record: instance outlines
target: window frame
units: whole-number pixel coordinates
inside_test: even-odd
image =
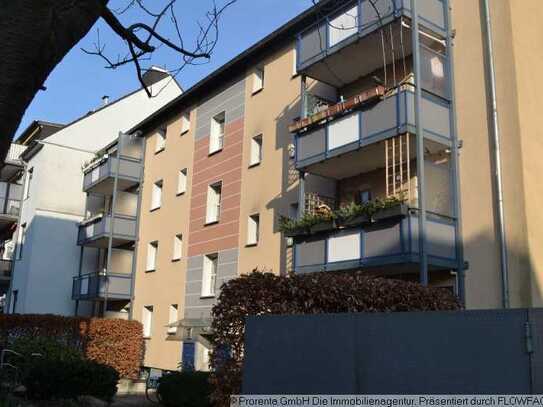
[[[253,78],[252,95],[255,95],[259,93],[264,89],[265,85],[265,67],[266,66],[262,65],[261,66],[257,66],[254,70],[253,74]]]
[[[190,117],[190,113],[186,112],[187,113],[182,114],[181,119],[181,126],[180,135],[182,136],[186,134],[190,131],[191,124]]]
[[[263,159],[263,134],[261,133],[251,138],[249,168],[251,168],[257,166],[261,164]],[[254,161],[254,157],[255,155],[253,150],[255,147],[258,148],[258,157],[256,161]]]
[[[30,192],[31,182],[33,178],[34,168],[35,167],[31,167],[27,169],[25,178],[24,189],[23,200],[27,200],[30,196]]]
[[[217,280],[219,264],[218,263],[219,257],[219,253],[213,253],[204,255],[203,259],[202,276],[201,294],[201,298],[212,298],[216,297],[217,292],[216,291]]]
[[[209,142],[209,149],[208,154],[211,155],[215,154],[223,150],[224,146],[224,142],[226,127],[226,111],[221,111],[213,116],[211,119],[210,131]]]
[[[150,212],[160,209],[162,205],[162,200],[164,183],[163,179],[161,179],[154,182],[152,188],[151,201],[151,205]],[[156,198],[155,194],[158,194],[158,198]],[[154,201],[158,200],[158,202]]]
[[[148,339],[152,337],[153,318],[154,310],[154,306],[152,305],[144,305],[142,311],[142,317],[143,333],[143,337],[144,339]]]
[[[155,240],[150,242],[147,245],[147,250],[146,265],[145,272],[148,273],[155,272],[157,269],[158,258],[159,244],[159,240]],[[151,255],[153,258],[152,266],[150,261]]]
[[[154,153],[157,154],[165,150],[167,137],[167,129],[163,128],[162,128],[157,131],[157,133],[155,143],[155,149]]]
[[[169,304],[168,322],[169,320],[168,325],[169,325],[178,321],[179,311],[178,304]],[[173,335],[177,333],[177,327],[175,326],[168,326],[167,329],[167,334],[169,335]],[[172,317],[174,314],[171,310],[175,310],[175,315],[173,319],[172,321]]]
[[[176,194],[178,196],[185,194],[187,190],[188,178],[188,168],[184,168],[178,171],[177,189]],[[181,184],[182,174],[184,178],[182,187],[181,189]]]
[[[183,257],[183,234],[179,233],[174,236],[174,241],[172,257],[172,262],[176,262],[181,260]]]
[[[260,239],[260,213],[255,213],[248,216],[247,221],[247,236],[246,247],[251,247],[258,246]],[[254,231],[251,231],[251,226],[254,225]],[[251,234],[255,234],[252,237]]]
[[[222,186],[223,182],[221,180],[208,185],[207,192],[206,204],[206,208],[205,225],[210,225],[218,223],[220,219],[222,207],[222,200],[223,190]],[[214,219],[210,218],[210,209],[211,205],[216,205],[216,215]],[[215,202],[211,203],[211,192],[214,191],[218,197]],[[217,194],[217,189],[220,191]]]

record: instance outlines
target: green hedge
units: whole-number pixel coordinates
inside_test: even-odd
[[[211,386],[209,380],[209,373],[205,372],[175,372],[166,375],[160,378],[157,393],[158,398],[164,407],[210,407],[210,402]]]

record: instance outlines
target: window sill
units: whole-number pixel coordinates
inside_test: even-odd
[[[292,73],[291,78],[292,79],[294,79],[300,76],[300,75],[297,71],[296,73]]]
[[[204,223],[204,227],[215,225],[219,223],[219,220],[214,220],[216,221],[212,221]]]
[[[143,339],[146,340],[151,340],[151,336],[143,336]]]
[[[258,246],[258,242],[254,242],[256,243],[248,243],[244,246],[247,248],[256,247]]]
[[[171,260],[172,263],[179,262],[180,262],[182,258],[176,258]]]
[[[156,155],[164,151],[165,149],[165,147],[163,147],[157,150],[156,149],[154,154]]]
[[[211,299],[216,297],[214,293],[213,295],[202,295],[201,294],[200,299]]]
[[[213,151],[210,151],[208,154],[208,156],[212,156],[219,153],[223,150],[222,146],[221,148]]]
[[[183,195],[187,192],[185,191],[181,191],[183,192],[177,192],[176,195],[178,197]]]
[[[156,211],[161,208],[159,205],[158,207],[152,208],[151,207],[150,212],[152,212]]]
[[[255,90],[252,92],[252,96],[254,96],[260,93],[264,90],[264,87],[261,88],[257,90]]]
[[[156,272],[156,269],[153,269],[149,270],[145,270],[145,273],[152,273]]]
[[[188,132],[189,134],[190,129],[185,129],[187,130],[181,131],[180,136],[183,136],[187,134]]]
[[[259,162],[253,163],[248,166],[249,170],[251,168],[254,168],[260,166],[261,162],[260,160]]]

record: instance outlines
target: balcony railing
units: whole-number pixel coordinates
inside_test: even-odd
[[[0,280],[9,280],[11,277],[11,267],[12,263],[11,260],[8,260],[0,259]]]
[[[326,232],[295,242],[295,271],[299,273],[322,271],[348,270],[352,269],[403,265],[408,264],[415,264],[419,262],[418,211],[410,208],[408,215],[400,219],[393,219],[363,226]],[[456,264],[455,219],[435,214],[428,213],[426,225],[428,262],[430,269],[443,268],[454,268]]]
[[[105,193],[112,192],[113,182],[117,169],[117,163],[119,158],[105,155],[101,158],[84,169],[84,175],[83,188],[84,192],[98,192]],[[125,189],[140,182],[142,173],[142,164],[141,160],[129,157],[121,157],[119,164],[119,185],[121,189]]]
[[[126,243],[135,241],[136,237],[136,217],[116,214],[113,219],[111,215],[101,216],[82,222],[79,227],[78,240],[78,244],[81,245],[96,247],[107,247],[109,237],[111,228],[113,225],[113,246],[115,247]]]
[[[106,275],[94,273],[90,273],[82,276],[77,276],[73,278],[72,295],[72,299],[77,300],[91,300],[107,298],[114,300],[131,299],[131,293],[132,278],[130,274],[110,274]]]
[[[301,169],[330,158],[356,150],[364,146],[407,132],[415,133],[415,96],[413,91],[409,89],[403,89],[362,110],[357,110],[334,118],[321,125],[309,129],[296,135],[296,168]],[[422,124],[424,137],[447,145],[451,143],[450,116],[450,106],[448,101],[424,91],[421,105],[422,115]]]
[[[346,6],[327,15],[303,31],[298,36],[297,68],[299,72],[320,61],[326,57],[356,42],[384,25],[388,24],[400,16],[410,17],[410,0],[398,0],[380,1],[358,0],[350,3]],[[418,3],[418,8],[421,24],[441,35],[445,35],[446,29],[446,2],[442,0],[426,0]]]

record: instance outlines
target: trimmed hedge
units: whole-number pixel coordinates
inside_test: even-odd
[[[306,274],[283,277],[256,271],[252,273],[229,281],[222,286],[218,301],[212,311],[213,320],[212,325],[215,336],[215,348],[211,357],[212,372],[210,381],[213,385],[212,402],[218,406],[229,406],[231,394],[240,394],[244,346],[245,317],[254,315],[275,314],[311,314],[334,313],[375,312],[390,312],[456,310],[461,308],[459,301],[450,291],[445,289],[425,287],[417,283],[388,279],[368,277],[365,272],[333,273],[327,272]]]
[[[167,407],[210,407],[210,402],[211,386],[209,380],[209,373],[203,372],[188,371],[186,372],[177,372],[166,374],[159,379],[159,383],[157,391],[157,396],[161,404]]]
[[[113,367],[122,378],[138,378],[143,356],[144,347],[142,326],[140,322],[115,319],[108,320],[104,319],[77,317],[67,317],[51,315],[10,315],[0,314],[0,349],[12,346],[15,341],[20,338],[35,338],[44,337],[51,338],[63,345],[71,347],[82,352],[85,358]]]

